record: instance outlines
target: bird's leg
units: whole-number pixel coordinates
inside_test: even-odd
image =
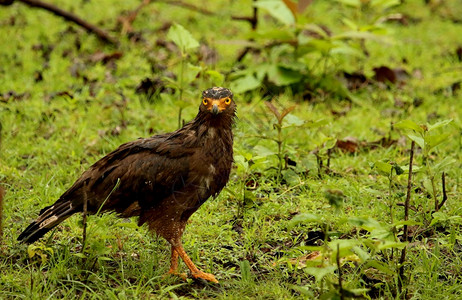
[[[178,253],[173,245],[171,247],[171,263],[170,268],[168,272],[168,274],[176,275],[182,277],[180,278],[186,279],[187,277],[188,276],[184,273],[179,273],[177,272],[178,266],[178,257],[179,257]]]
[[[199,278],[216,283],[218,283],[218,282],[213,274],[206,273],[199,270],[188,256],[184,250],[180,242],[179,244],[178,242],[177,246],[171,247],[174,248],[176,253],[180,256],[185,263],[194,278]],[[172,259],[173,257],[173,252],[172,254]]]

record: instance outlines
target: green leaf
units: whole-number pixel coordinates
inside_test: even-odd
[[[302,295],[307,297],[307,299],[315,299],[315,297],[314,293],[311,289],[311,288],[304,287],[295,285],[290,285],[290,289],[291,288],[296,291]]]
[[[356,246],[352,248],[353,252],[360,258],[361,262],[364,262],[371,258],[370,253],[364,250],[359,246]]]
[[[258,88],[262,83],[262,81],[258,79],[254,76],[251,73],[247,75],[239,78],[230,83],[230,88],[236,93],[243,93]]]
[[[400,221],[393,223],[393,226],[400,227],[398,226],[409,225],[407,226],[412,225],[410,226],[419,225],[423,225],[423,223],[421,222],[411,220],[403,221],[405,220],[401,221]]]
[[[371,0],[370,5],[372,7],[380,8],[381,10],[385,10],[391,7],[396,6],[401,4],[401,1],[399,0]]]
[[[277,154],[276,153],[276,152],[269,149],[263,146],[259,145],[258,145],[254,147],[254,151],[256,154],[254,157],[255,160],[263,158]]]
[[[325,276],[329,274],[333,274],[337,268],[336,266],[328,266],[320,268],[316,267],[307,267],[303,269],[307,274],[314,276],[317,283],[319,283]]]
[[[458,161],[448,156],[445,157],[445,158],[438,163],[433,166],[432,168],[434,173],[439,173],[445,171],[447,171],[449,167],[457,162]]]
[[[369,261],[364,265],[364,269],[370,268],[374,268],[384,273],[390,275],[394,275],[395,273],[395,269],[391,266],[393,265],[389,264],[374,260],[370,260],[372,261]]]
[[[352,254],[353,253],[352,249],[360,244],[360,240],[348,239],[337,239],[339,240],[334,240],[328,243],[328,245],[333,251],[332,258],[336,257],[337,249],[340,251],[340,257],[345,257]]]
[[[79,252],[77,253],[73,253],[72,255],[79,258],[84,259],[88,257],[83,253]]]
[[[112,261],[113,259],[108,257],[102,256],[98,256],[98,260],[103,261]]]
[[[170,28],[167,34],[167,38],[176,44],[177,46],[183,54],[190,50],[197,48],[199,45],[198,41],[193,37],[189,31],[185,29],[182,25],[175,23]]]
[[[331,50],[331,54],[339,54],[357,57],[360,58],[365,57],[365,54],[360,50],[345,44],[344,45],[337,47],[336,47]]]
[[[290,186],[294,186],[300,183],[300,178],[298,174],[294,171],[291,169],[286,169],[288,170],[283,170],[282,173],[284,179],[287,183]]]
[[[425,142],[423,137],[421,136],[416,135],[412,133],[407,133],[406,136],[410,139],[416,142],[418,146],[422,148],[423,150],[425,147]]]
[[[284,119],[282,128],[292,127],[296,127],[301,126],[305,124],[304,120],[303,120],[292,114],[288,114]]]
[[[358,8],[361,6],[361,0],[335,0],[338,2],[342,4]]]
[[[289,227],[292,227],[300,223],[312,223],[310,222],[317,223],[322,223],[323,219],[322,220],[322,216],[309,213],[303,213],[297,215],[293,218],[292,219],[289,224]]]
[[[392,249],[402,249],[408,244],[406,243],[391,241],[384,241],[378,245],[378,249],[381,250],[394,248]]]
[[[238,171],[240,171],[247,172],[249,169],[249,165],[244,156],[240,155],[235,155],[234,158],[234,162],[237,167]]]
[[[188,84],[194,81],[197,77],[197,76],[202,69],[201,67],[193,65],[194,64],[188,63],[187,64],[183,74],[183,79],[185,84]]]
[[[362,40],[382,41],[387,39],[384,36],[378,35],[372,32],[368,31],[347,31],[336,35],[331,38],[334,40],[353,40],[357,39]]]
[[[261,0],[253,4],[256,7],[261,8],[265,10],[273,17],[281,22],[286,25],[291,25],[295,23],[295,19],[292,13],[289,8],[285,5],[283,1],[279,0]]]
[[[421,134],[425,133],[424,132],[423,128],[416,123],[410,120],[404,120],[394,124],[394,127],[398,129],[402,129],[411,130],[415,131]]]
[[[391,174],[391,171],[393,167],[391,164],[382,162],[380,161],[378,161],[374,163],[374,168],[382,173],[383,173],[388,176]]]
[[[427,125],[428,129],[428,131],[431,131],[436,129],[447,125],[453,121],[452,119],[447,119],[449,120],[445,120],[434,123],[436,124],[431,125]]]
[[[240,261],[239,266],[240,264],[242,282],[243,281],[246,282],[251,282],[251,269],[250,264],[248,260],[243,260],[245,261]]]
[[[273,82],[276,86],[283,86],[295,83],[300,82],[302,78],[302,74],[298,71],[283,67],[279,65],[272,65],[268,68],[267,73],[269,81]]]
[[[223,83],[225,78],[224,75],[217,71],[213,70],[208,70],[204,73],[209,76],[213,86],[222,86]]]
[[[451,134],[449,133],[444,133],[446,134],[436,135],[427,135],[425,140],[426,140],[427,151],[429,151],[440,144],[447,140]]]

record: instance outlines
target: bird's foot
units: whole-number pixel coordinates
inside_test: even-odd
[[[218,283],[218,281],[213,274],[205,273],[201,271],[193,273],[192,272],[192,276],[197,279],[203,279],[211,282]]]

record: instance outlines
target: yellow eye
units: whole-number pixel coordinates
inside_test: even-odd
[[[226,98],[225,100],[225,104],[229,105],[231,103],[231,99],[230,98]]]
[[[208,105],[208,100],[204,98],[202,102],[204,106],[205,104],[205,106]]]

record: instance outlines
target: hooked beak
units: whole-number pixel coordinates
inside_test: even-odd
[[[218,107],[217,103],[213,103],[213,105],[211,111],[214,115],[216,115],[220,113],[220,111]]]

